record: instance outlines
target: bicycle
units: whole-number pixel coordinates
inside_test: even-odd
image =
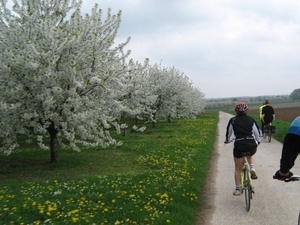
[[[241,177],[241,191],[242,195],[244,191],[245,195],[245,199],[246,207],[247,211],[249,211],[251,206],[251,202],[254,192],[254,188],[251,176],[250,170],[250,166],[247,160],[247,156],[250,156],[250,152],[243,152],[243,157]],[[234,139],[231,139],[231,140],[227,142],[225,141],[224,143],[225,145],[234,141]]]
[[[273,125],[270,123],[264,126],[264,137],[267,137],[268,138],[268,142],[271,142],[272,134],[273,133],[275,133],[275,126],[271,126]]]
[[[243,152],[243,164],[241,176],[241,186],[242,194],[244,191],[245,195],[245,200],[247,212],[248,211],[250,210],[252,197],[254,193],[254,189],[253,185],[250,171],[249,164],[247,160],[247,156],[251,155],[250,154],[249,152],[245,152],[244,154]]]

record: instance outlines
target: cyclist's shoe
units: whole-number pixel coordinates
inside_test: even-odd
[[[273,177],[273,179],[275,179],[282,180],[282,181],[291,177],[292,175],[293,177],[293,173],[289,171],[288,175],[282,175],[278,172],[280,171],[278,170]]]
[[[251,169],[250,172],[251,175],[251,179],[258,179],[258,178],[256,174],[254,169]]]
[[[233,193],[233,195],[237,196],[241,195],[241,189],[235,189]]]

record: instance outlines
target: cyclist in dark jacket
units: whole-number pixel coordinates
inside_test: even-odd
[[[275,120],[275,115],[274,108],[270,105],[268,100],[265,101],[265,105],[262,109],[262,126],[263,128],[266,124],[267,125]],[[262,129],[262,133],[264,136],[265,138],[264,132]]]
[[[260,142],[260,135],[259,128],[255,120],[251,117],[247,115],[248,107],[246,103],[242,102],[238,102],[235,107],[236,116],[230,119],[226,128],[226,136],[225,143],[229,143],[231,140],[231,136],[234,135],[234,142],[233,153],[235,166],[235,170],[234,175],[236,187],[232,195],[241,195],[240,181],[242,166],[243,157],[242,152],[250,152],[250,156],[247,156],[247,159],[250,165],[251,179],[257,179],[257,176],[255,172],[253,161],[253,155],[256,153],[257,147]]]
[[[283,144],[281,157],[280,162],[280,168],[275,174],[273,177],[274,179],[283,180],[292,176],[293,174],[290,170],[294,165],[295,161],[297,157],[300,152],[300,116],[297,116],[292,122],[285,136]]]

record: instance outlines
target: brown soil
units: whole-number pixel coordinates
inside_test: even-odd
[[[300,116],[300,107],[294,107],[278,108],[274,107],[274,111],[275,113],[276,119],[279,119],[284,121],[291,122],[298,116]],[[247,112],[250,114],[257,114],[257,116],[259,112],[258,109],[252,109]]]

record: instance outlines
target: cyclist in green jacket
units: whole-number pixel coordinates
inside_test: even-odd
[[[259,108],[259,119],[261,122],[261,128],[262,136],[264,133],[264,123],[262,119],[263,115],[262,114],[263,107],[266,105],[264,101],[263,103]]]

